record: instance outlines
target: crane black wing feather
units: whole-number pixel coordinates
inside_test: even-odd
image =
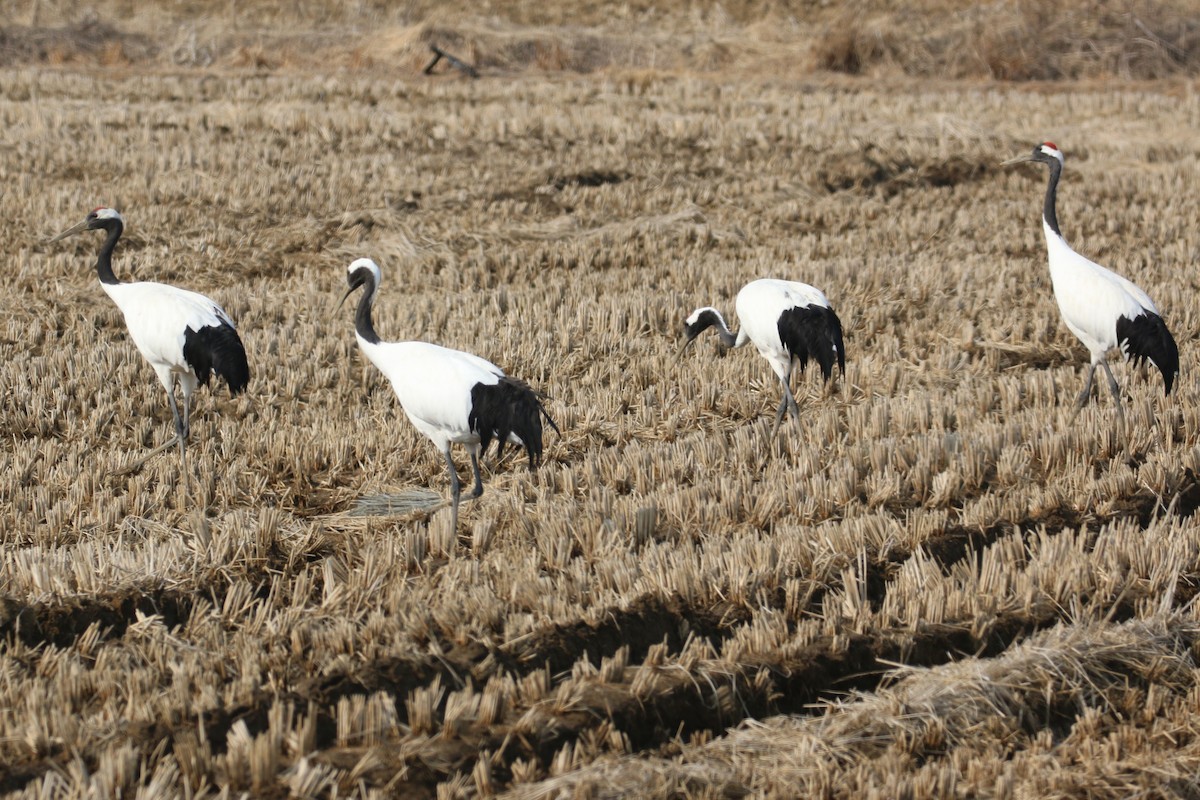
[[[215,373],[226,381],[232,394],[236,395],[245,389],[249,381],[249,368],[245,349],[235,329],[223,321],[220,325],[201,327],[197,330],[189,327],[184,330],[183,360],[193,369],[200,384],[207,385],[211,373]]]
[[[542,453],[542,417],[557,432],[558,428],[543,407],[539,395],[521,380],[505,376],[493,384],[477,383],[471,390],[471,408],[468,419],[469,428],[478,434],[482,451],[486,451],[493,438],[497,439],[497,457],[501,455],[510,434],[518,438],[526,450],[532,468],[540,462]]]
[[[806,367],[809,357],[815,359],[820,367],[825,381],[830,379],[835,360],[841,372],[845,372],[845,358],[842,327],[840,320],[831,308],[814,304],[805,306],[794,306],[783,311],[778,320],[778,329],[780,340],[792,357],[799,361],[802,370]]]
[[[1116,331],[1118,344],[1125,358],[1132,361],[1136,365],[1148,360],[1159,369],[1163,376],[1165,387],[1165,394],[1169,394],[1179,370],[1179,358],[1178,347],[1160,315],[1147,311],[1131,319],[1123,315],[1116,320]]]

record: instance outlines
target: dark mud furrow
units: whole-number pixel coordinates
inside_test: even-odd
[[[130,625],[137,622],[139,614],[143,616],[158,615],[169,629],[186,623],[200,595],[161,587],[129,589],[111,595],[92,597],[80,597],[45,603],[23,604],[7,597],[0,597],[0,641],[13,637],[30,647],[48,644],[62,648],[69,647],[93,625],[99,625],[101,640],[121,637]]]
[[[499,786],[511,781],[513,764],[519,760],[546,767],[564,746],[578,741],[588,732],[606,724],[625,736],[632,751],[644,751],[668,746],[679,737],[705,731],[718,734],[745,719],[781,713],[806,714],[819,713],[819,703],[852,691],[872,692],[902,664],[915,667],[933,667],[970,656],[995,657],[1034,632],[1064,620],[1064,610],[1046,606],[1029,614],[1003,614],[984,629],[973,629],[972,623],[931,625],[920,628],[823,638],[784,661],[764,655],[756,661],[710,663],[703,673],[671,667],[628,667],[622,680],[609,683],[594,680],[581,682],[565,708],[555,710],[554,701],[542,702],[543,718],[529,730],[518,731],[516,722],[526,710],[517,710],[502,723],[459,730],[454,736],[438,733],[435,757],[405,758],[398,744],[382,744],[377,779],[387,783],[403,770],[409,780],[401,784],[407,797],[435,797],[437,783],[459,773],[470,774],[481,752],[490,752],[490,773]],[[1111,610],[1111,620],[1118,623],[1135,615],[1136,603],[1128,597]],[[317,756],[332,765],[352,768],[355,760],[333,748]],[[1176,605],[1187,603],[1200,576],[1182,579]],[[652,680],[635,693],[633,681],[639,670],[655,670]]]
[[[994,656],[1037,630],[1062,620],[1061,610],[1043,609],[1031,614],[998,618],[985,631],[972,633],[970,624],[929,626],[920,630],[842,636],[814,643],[792,658],[724,663],[701,678],[680,668],[659,670],[652,681],[653,690],[634,693],[630,681],[581,681],[569,708],[545,711],[548,722],[534,730],[515,730],[516,711],[500,722],[437,735],[436,758],[403,756],[396,745],[383,744],[376,772],[384,784],[403,771],[407,796],[436,796],[436,785],[459,772],[471,772],[482,751],[489,751],[492,777],[499,786],[509,782],[517,759],[547,766],[558,751],[603,724],[623,733],[634,751],[662,748],[677,738],[706,730],[717,734],[747,718],[780,713],[810,714],[813,704],[848,691],[873,691],[900,664],[928,668],[971,655]],[[501,673],[517,678],[545,668],[557,681],[582,658],[596,666],[623,647],[628,648],[628,680],[636,673],[651,647],[664,644],[669,658],[679,655],[690,638],[702,638],[716,647],[752,618],[753,610],[733,603],[695,609],[678,597],[645,596],[622,608],[608,610],[597,625],[580,622],[549,627],[509,647],[489,648],[477,643],[457,647],[445,642],[439,655],[374,662],[351,672],[302,681],[284,695],[264,692],[245,705],[161,724],[137,733],[138,740],[174,741],[201,727],[215,754],[225,750],[228,731],[241,720],[254,735],[267,729],[271,704],[282,701],[315,708],[317,756],[340,768],[353,751],[335,748],[337,701],[348,696],[385,692],[393,697],[402,721],[407,721],[406,698],[437,680],[450,689],[481,685]],[[201,595],[221,603],[222,587],[209,587],[204,595],[157,587],[123,592],[108,597],[26,605],[0,597],[0,640],[14,636],[27,645],[70,646],[96,623],[103,639],[119,638],[142,615],[158,614],[169,629],[186,623]],[[1134,517],[1144,528],[1165,511],[1157,498],[1137,496],[1117,512],[1098,519],[1067,508],[1015,523],[1000,522],[981,530],[953,526],[923,543],[922,550],[946,570],[1008,535],[1029,536],[1042,529],[1053,535],[1067,529],[1096,529],[1118,517]],[[866,578],[869,600],[878,608],[885,598],[894,574],[913,553],[894,550],[887,558],[868,561]],[[0,769],[0,788],[11,792],[40,778],[55,765],[45,760]],[[1200,483],[1190,471],[1169,513],[1189,517],[1200,504]],[[1178,607],[1196,596],[1200,575],[1181,578],[1174,599]],[[813,594],[804,612],[820,614],[828,586]],[[1128,599],[1112,612],[1114,620],[1132,616],[1134,605]]]
[[[999,521],[985,528],[972,529],[962,526],[951,526],[922,542],[921,549],[948,573],[952,567],[971,555],[979,554],[1004,536],[1012,534],[1027,538],[1043,530],[1050,535],[1056,535],[1066,530],[1083,530],[1097,532],[1106,525],[1121,519],[1136,519],[1140,528],[1145,530],[1158,519],[1169,514],[1183,518],[1191,517],[1200,506],[1200,478],[1188,467],[1175,495],[1164,504],[1163,500],[1148,491],[1126,498],[1123,506],[1106,515],[1084,514],[1073,508],[1062,506],[1041,515],[1011,522]],[[898,550],[890,552],[886,559],[874,559],[868,563],[866,580],[869,600],[875,610],[881,606],[895,571],[913,555],[910,551]],[[812,610],[819,613],[825,592],[813,596]]]
[[[419,759],[404,756],[399,745],[388,743],[376,748],[378,764],[363,777],[370,783],[375,772],[383,785],[403,773],[406,780],[393,786],[411,797],[436,796],[436,785],[459,772],[470,772],[483,751],[490,752],[491,773],[498,786],[511,780],[512,766],[518,759],[545,767],[561,748],[606,723],[626,736],[634,751],[660,748],[679,737],[702,731],[721,732],[744,719],[778,713],[812,713],[813,703],[853,690],[872,691],[901,663],[913,666],[935,666],[969,655],[994,656],[1038,629],[1059,622],[1065,612],[1048,607],[1032,615],[1000,617],[984,631],[973,633],[969,623],[821,639],[784,661],[764,655],[754,662],[712,662],[702,675],[674,667],[629,667],[617,681],[581,680],[569,705],[558,710],[551,701],[540,704],[545,723],[519,730],[517,721],[527,709],[516,709],[495,725],[468,726],[452,735],[440,732]],[[198,718],[177,720],[137,732],[138,740],[174,741],[193,736],[200,723],[214,753],[224,752],[228,730],[241,720],[254,735],[267,729],[270,705],[283,701],[316,708],[316,757],[334,766],[352,768],[363,752],[336,748],[336,705],[345,696],[383,691],[392,694],[400,711],[410,693],[440,676],[445,686],[456,687],[470,674],[472,680],[502,670],[503,663],[524,663],[531,672],[548,664],[566,664],[568,653],[586,653],[590,660],[613,641],[614,631],[630,630],[631,655],[663,640],[676,652],[682,647],[682,631],[702,631],[728,619],[728,609],[693,610],[680,601],[645,598],[628,608],[626,617],[610,616],[593,642],[580,625],[562,626],[565,642],[556,642],[553,629],[523,645],[520,653],[501,654],[490,670],[479,670],[487,650],[466,648],[420,659],[376,663],[354,673],[315,680],[283,695],[263,692],[247,705],[207,712]],[[55,765],[43,762],[0,769],[0,785],[12,791],[39,778]],[[1176,604],[1186,603],[1200,583],[1200,575],[1182,580]],[[638,669],[656,672],[642,690],[634,693],[632,682]],[[1114,610],[1114,620],[1132,616],[1135,607],[1131,598]],[[637,613],[652,622],[637,635]]]
[[[632,667],[616,682],[583,681],[568,706],[557,710],[551,701],[542,704],[542,721],[528,729],[520,729],[517,721],[526,709],[516,709],[498,725],[467,727],[453,736],[441,732],[417,759],[404,757],[398,744],[388,743],[374,749],[379,764],[363,776],[371,785],[384,785],[403,772],[405,780],[393,786],[406,797],[435,797],[436,785],[458,772],[471,772],[482,751],[490,751],[493,780],[502,785],[512,779],[512,765],[519,759],[546,767],[561,748],[604,723],[625,735],[634,751],[654,748],[699,731],[718,733],[744,719],[776,713],[812,713],[811,705],[827,696],[852,690],[870,691],[900,662],[918,666],[933,666],[968,654],[1001,652],[1014,641],[1058,619],[1048,611],[1041,619],[1000,619],[981,637],[972,636],[969,626],[932,626],[917,632],[886,633],[822,639],[784,662],[764,657],[758,662],[713,664],[702,677],[678,668]],[[350,770],[363,753],[335,748],[337,699],[351,694],[386,691],[394,695],[399,710],[411,690],[429,684],[439,674],[447,681],[470,664],[454,664],[444,658],[376,665],[351,679],[345,676],[307,687],[285,697],[264,692],[251,704],[205,713],[200,719],[158,724],[137,732],[138,740],[160,742],[192,737],[199,721],[214,753],[224,752],[228,730],[241,720],[254,735],[267,729],[269,706],[283,700],[317,707],[316,737],[317,759]],[[0,771],[0,785],[14,791],[39,778],[54,765],[44,762]],[[638,669],[653,669],[656,675],[637,693],[631,683]]]
[[[10,597],[0,595],[0,647],[13,636],[31,648],[46,644],[62,648],[70,647],[95,624],[99,624],[99,642],[121,638],[129,627],[142,617],[157,615],[167,630],[186,625],[200,600],[206,600],[219,609],[223,604],[234,580],[245,581],[253,587],[252,596],[261,600],[270,596],[273,580],[294,570],[288,555],[274,537],[262,543],[260,556],[252,569],[231,578],[222,574],[211,581],[171,587],[161,583],[132,586],[106,594],[91,596],[77,596],[37,603],[22,603]],[[320,551],[292,555],[310,559],[320,555]]]
[[[521,645],[503,648],[499,660],[508,670],[522,673],[545,666],[555,673],[568,669],[580,659],[586,657],[595,666],[599,666],[603,657],[610,656],[622,647],[628,647],[630,661],[640,662],[651,646],[666,643],[668,652],[677,653],[690,637],[700,637],[716,643],[725,639],[752,617],[751,610],[730,602],[707,608],[692,608],[677,595],[666,598],[650,595],[640,598],[623,609],[605,612],[602,623],[591,625],[585,622],[555,626],[539,632]]]
[[[57,766],[44,758],[36,763],[10,767],[0,765],[0,794],[6,794],[19,791],[25,788],[32,782],[39,779]]]
[[[585,682],[579,686],[567,707],[555,711],[552,700],[542,704],[544,715],[531,730],[519,731],[512,717],[501,724],[459,732],[454,738],[439,735],[433,757],[427,748],[420,759],[405,759],[398,744],[387,743],[377,749],[381,764],[373,778],[385,784],[405,769],[408,779],[394,786],[407,797],[435,797],[437,783],[458,773],[471,774],[481,751],[490,752],[491,777],[501,787],[512,780],[512,765],[518,760],[547,767],[562,747],[579,741],[588,732],[606,724],[625,736],[634,752],[660,748],[678,739],[705,730],[717,735],[747,718],[781,713],[820,714],[818,703],[853,690],[874,691],[899,663],[928,668],[971,655],[994,656],[1035,631],[1060,621],[1059,611],[1051,609],[1033,617],[1001,616],[981,635],[973,635],[969,625],[936,625],[914,631],[888,632],[821,639],[786,661],[763,657],[760,662],[712,663],[701,674],[671,667],[660,669],[640,692],[634,692],[632,678],[641,667],[630,668],[620,683]],[[349,769],[361,754],[344,754],[334,750],[317,755],[318,760]]]
[[[438,655],[377,661],[354,671],[299,682],[294,690],[283,694],[261,691],[248,703],[125,732],[139,741],[168,742],[193,734],[199,724],[214,755],[226,751],[228,731],[242,721],[253,736],[268,728],[270,707],[277,702],[291,702],[302,708],[312,704],[316,710],[316,747],[324,750],[336,742],[336,710],[339,699],[383,691],[393,696],[402,722],[408,722],[405,701],[411,693],[440,679],[443,686],[460,689],[468,679],[478,686],[493,675],[507,673],[518,677],[544,668],[554,675],[568,670],[583,657],[596,666],[623,646],[629,648],[631,664],[641,660],[652,645],[666,644],[669,653],[677,653],[691,637],[704,637],[717,644],[750,618],[750,611],[729,604],[699,609],[688,607],[681,599],[645,596],[621,609],[608,610],[599,624],[575,623],[545,629],[514,646],[490,649],[479,644],[446,648]],[[11,600],[0,601],[0,639],[13,634],[30,646],[49,644],[65,647],[74,643],[93,623],[101,623],[101,639],[118,639],[137,618],[137,614],[160,614],[168,628],[186,623],[198,596],[159,588],[148,590],[130,590],[108,597],[59,603],[22,605]],[[39,778],[55,765],[45,762],[14,768],[0,767],[0,785],[16,789]],[[451,774],[424,764],[405,764],[410,780],[420,785],[424,774],[433,786]],[[457,763],[476,758],[479,750],[450,746],[438,763]],[[207,596],[219,605],[224,594],[213,587]],[[480,734],[481,746],[500,746]],[[528,757],[514,744],[512,758]],[[682,706],[676,711],[685,717],[690,709]],[[533,752],[544,752],[534,739]]]
[[[812,713],[813,703],[851,690],[872,691],[900,664],[928,668],[969,656],[993,657],[1040,629],[1064,620],[1061,609],[1045,608],[1031,614],[1000,616],[982,631],[972,632],[971,624],[926,626],[922,630],[850,636],[816,643],[795,659],[731,665],[701,680],[690,674],[679,674],[647,696],[635,698],[626,686],[595,684],[583,691],[588,699],[555,718],[556,724],[543,726],[541,736],[513,737],[505,726],[493,726],[490,734],[464,735],[469,741],[462,754],[481,749],[492,751],[492,775],[501,783],[510,777],[509,765],[519,759],[547,765],[557,751],[604,721],[624,733],[635,751],[663,746],[676,737],[706,730],[717,734],[744,719],[776,713]],[[1069,529],[1097,530],[1118,518],[1134,517],[1144,529],[1164,510],[1156,496],[1132,497],[1126,507],[1103,518],[1086,517],[1069,508],[1014,523],[1003,522],[978,530],[953,526],[922,544],[923,550],[946,570],[1011,534],[1027,537],[1043,530],[1053,535]],[[624,642],[612,633],[630,628],[624,623],[597,630],[594,638],[588,636],[588,626],[580,624],[547,630],[539,638],[541,646],[530,648],[556,669],[568,667],[576,658],[614,652]],[[893,552],[888,559],[869,562],[866,580],[872,604],[881,604],[896,571],[913,553]],[[732,621],[728,611],[708,610],[707,621],[693,626],[682,603],[658,601],[657,612],[684,616],[665,623],[681,631],[692,627],[721,639],[732,633],[728,629],[712,631],[712,620]],[[1170,513],[1189,517],[1200,503],[1200,487],[1190,470]],[[1174,595],[1177,607],[1196,595],[1200,576],[1184,576]],[[1110,619],[1118,622],[1134,616],[1135,604],[1127,598],[1111,610]],[[631,664],[642,659],[645,644],[664,640],[650,636],[631,642]],[[472,769],[475,761],[448,759],[444,777]],[[819,613],[827,589],[814,594],[807,611]],[[736,627],[752,615],[747,609],[731,616]],[[652,599],[642,599],[642,612],[656,605]],[[667,637],[672,653],[681,642]],[[526,672],[505,658],[496,661]]]
[[[469,676],[477,685],[500,673],[518,677],[545,668],[553,675],[568,670],[583,658],[598,667],[604,658],[627,646],[631,663],[640,662],[652,646],[666,643],[667,653],[678,653],[690,638],[699,637],[718,644],[751,618],[750,610],[731,604],[710,608],[691,608],[679,597],[643,596],[624,608],[605,611],[602,622],[594,625],[583,622],[548,627],[516,645],[489,649],[478,643],[446,649],[441,655],[376,662],[350,673],[325,676],[302,687],[298,694],[332,704],[348,695],[386,691],[400,698],[440,677],[443,685],[460,689]]]

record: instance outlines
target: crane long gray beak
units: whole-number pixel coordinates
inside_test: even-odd
[[[54,243],[88,229],[88,224],[87,220],[85,220],[51,238],[48,243]]]
[[[343,304],[353,291],[364,285],[366,281],[362,274],[361,270],[348,277],[349,287],[336,308],[340,309]]]
[[[1021,156],[1015,157],[1002,162],[1000,166],[1009,166],[1021,163],[1031,162],[1034,161],[1032,154],[1027,154]]]
[[[689,346],[695,342],[698,337],[690,337],[685,342],[676,355],[676,362],[681,361]]]

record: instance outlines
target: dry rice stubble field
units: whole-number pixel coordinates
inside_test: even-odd
[[[1196,334],[1197,98],[1189,86],[1062,92],[901,83],[879,88],[662,75],[419,81],[373,75],[112,74],[8,70],[0,112],[7,135],[0,203],[11,254],[3,276],[0,509],[0,790],[19,796],[390,793],[406,796],[829,796],[1092,793],[1196,791],[1197,618],[1192,600],[1200,575],[1197,384],[1191,353]],[[447,490],[440,457],[405,421],[386,382],[356,352],[350,309],[335,310],[347,262],[365,254],[385,269],[376,321],[384,338],[424,338],[477,352],[545,391],[561,429],[537,474],[507,455],[451,532],[447,516],[351,516],[357,498],[415,487]],[[238,320],[255,372],[247,396],[202,392],[192,426],[193,504],[185,502],[173,453],[120,477],[114,473],[169,434],[166,404],[93,274],[97,238],[45,241],[99,203],[122,205],[130,227],[116,258],[117,275],[177,283],[209,293]],[[1056,317],[1038,222],[1044,175],[996,164],[1050,137],[1068,154],[1059,215],[1070,242],[1140,282],[1159,302],[1185,354],[1177,394],[1164,401],[1158,375],[1117,367],[1127,397],[1128,435],[1118,435],[1108,397],[1068,422],[1086,355]],[[764,274],[808,281],[826,290],[847,327],[848,371],[828,393],[811,373],[795,381],[803,420],[768,439],[778,388],[764,361],[748,349],[722,355],[711,336],[676,361],[682,317],[710,301],[729,313],[739,285]]]

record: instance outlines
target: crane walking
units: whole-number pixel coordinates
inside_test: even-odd
[[[215,302],[201,294],[156,282],[120,283],[113,272],[112,253],[124,229],[124,219],[116,209],[101,207],[90,212],[83,221],[55,236],[52,243],[87,230],[101,230],[108,233],[95,264],[102,287],[122,312],[130,335],[142,356],[149,362],[166,392],[174,420],[175,436],[123,471],[132,471],[155,455],[177,444],[183,469],[186,476],[186,444],[188,439],[191,397],[198,386],[207,384],[213,373],[225,379],[233,396],[246,389],[250,374],[245,350],[231,319]],[[177,380],[182,390],[184,411],[181,416],[176,403],[174,385]]]
[[[523,382],[507,376],[497,365],[472,354],[421,341],[383,342],[376,333],[372,319],[372,307],[381,282],[381,270],[372,259],[360,258],[348,265],[347,278],[349,286],[341,302],[361,286],[364,290],[355,315],[356,338],[363,353],[388,379],[410,422],[443,453],[449,474],[452,500],[452,529],[456,529],[461,485],[450,451],[452,442],[467,446],[474,478],[473,499],[484,493],[478,459],[495,438],[499,458],[507,441],[524,447],[532,470],[540,463],[542,454],[542,417],[558,433],[558,428],[543,406],[539,395]]]
[[[803,372],[810,357],[820,366],[825,382],[830,379],[835,360],[844,376],[845,370],[845,355],[841,322],[823,292],[807,284],[774,279],[759,279],[746,284],[738,293],[735,305],[741,327],[737,334],[732,333],[718,310],[712,307],[697,308],[685,321],[686,349],[705,329],[715,326],[721,341],[726,347],[737,348],[751,340],[773,369],[782,384],[783,396],[777,411],[772,436],[776,431],[789,408],[795,419],[799,420],[799,410],[789,385],[794,361],[798,361]]]
[[[1061,315],[1067,326],[1090,351],[1090,363],[1084,387],[1075,404],[1072,419],[1089,400],[1097,365],[1103,368],[1116,407],[1119,424],[1124,427],[1124,417],[1118,384],[1106,360],[1109,351],[1119,349],[1123,357],[1136,365],[1148,361],[1161,372],[1168,396],[1179,371],[1179,357],[1177,345],[1155,305],[1145,291],[1127,279],[1079,254],[1066,243],[1056,217],[1056,192],[1064,162],[1063,152],[1051,142],[1043,142],[1029,154],[1004,161],[1004,165],[1032,162],[1044,164],[1049,168],[1049,179],[1043,206],[1042,219],[1053,289]]]

